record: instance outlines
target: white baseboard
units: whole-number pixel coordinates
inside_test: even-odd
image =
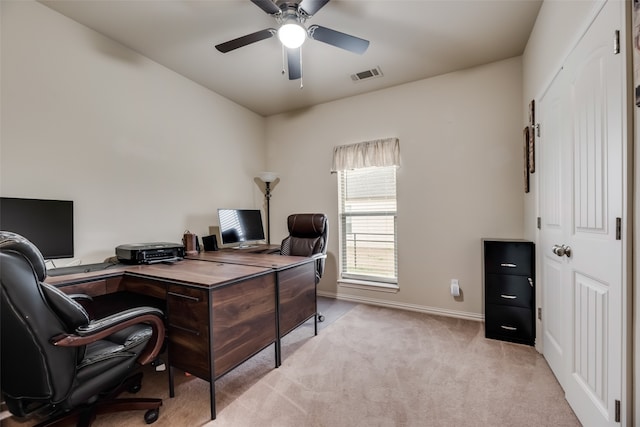
[[[435,307],[424,306],[397,302],[381,299],[348,295],[322,291],[318,290],[317,295],[319,296],[366,304],[405,310],[429,314],[451,317],[476,321],[484,321],[484,315],[475,313],[452,310],[443,309]]]

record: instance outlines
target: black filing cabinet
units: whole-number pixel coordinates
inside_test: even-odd
[[[518,240],[483,239],[484,286],[485,304],[485,337],[531,345],[535,344],[535,248],[533,242]]]

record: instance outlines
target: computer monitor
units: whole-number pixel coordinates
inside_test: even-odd
[[[253,242],[260,241],[265,239],[261,211],[256,209],[218,209],[218,213],[221,238],[223,244],[232,244],[239,243],[238,248],[242,248],[249,247],[248,242]]]
[[[0,197],[0,230],[14,232],[24,237],[33,243],[40,251],[45,259],[74,258],[74,238],[73,201],[49,200]]]

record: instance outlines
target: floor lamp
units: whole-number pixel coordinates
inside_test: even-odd
[[[267,225],[267,244],[270,245],[270,209],[271,187],[271,183],[277,179],[277,174],[273,172],[263,172],[258,176],[265,184],[266,213]]]

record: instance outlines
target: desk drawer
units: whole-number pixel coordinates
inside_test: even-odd
[[[157,298],[165,300],[166,296],[166,285],[158,280],[127,276],[122,279],[118,288],[119,291],[127,291]]]
[[[208,303],[208,292],[204,290],[194,289],[176,285],[168,285],[166,298],[167,306],[169,349],[169,360],[172,365],[189,372],[203,379],[211,381],[209,366],[209,329],[210,321]]]
[[[533,246],[528,242],[484,241],[484,263],[485,273],[492,274],[525,275],[532,276],[533,266],[534,261]]]
[[[207,291],[194,289],[173,285],[169,285],[167,293],[167,308],[169,324],[169,328],[176,328],[195,335],[199,335],[208,336],[209,315],[207,295]]]
[[[526,276],[508,275],[487,274],[485,281],[486,303],[493,304],[517,306],[530,309],[533,305],[533,292],[532,279]]]
[[[524,308],[499,305],[487,305],[485,309],[485,337],[533,345],[535,339],[534,335],[532,310]]]

